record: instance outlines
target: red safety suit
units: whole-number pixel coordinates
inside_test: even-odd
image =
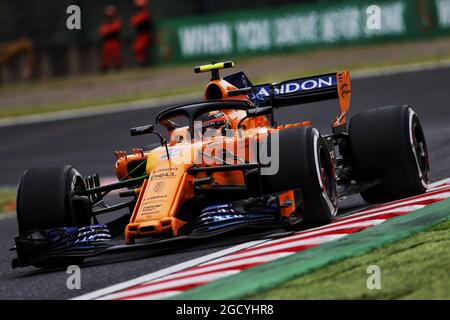
[[[102,70],[108,70],[109,68],[113,68],[117,69],[121,68],[122,64],[121,54],[120,33],[122,26],[122,21],[118,18],[113,18],[112,20],[106,21],[102,24],[99,30],[99,33],[102,38],[102,42],[101,65]]]
[[[152,27],[151,14],[150,10],[145,7],[141,7],[137,13],[132,16],[131,21],[131,25],[136,31],[136,35],[133,44],[133,49],[135,62],[140,65],[144,65],[149,62],[150,54],[150,49],[152,34]]]

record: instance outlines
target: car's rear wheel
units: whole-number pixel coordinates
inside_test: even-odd
[[[19,186],[17,200],[17,215],[19,230],[20,233],[34,230],[55,228],[69,226],[84,226],[90,224],[90,214],[85,204],[88,199],[74,195],[75,191],[85,190],[85,184],[83,178],[76,169],[70,166],[59,166],[53,167],[33,168],[26,171],[22,177]]]
[[[278,159],[276,159],[277,154],[272,155],[272,161],[278,160],[278,170],[275,174],[271,175],[262,176],[265,192],[278,192],[296,188],[300,188],[303,199],[303,204],[300,209],[300,213],[305,221],[313,225],[321,225],[326,224],[333,220],[336,215],[338,202],[336,181],[334,168],[328,148],[325,142],[316,129],[310,126],[290,128],[279,131],[278,142],[279,148]],[[276,138],[272,134],[271,139]]]
[[[381,183],[361,193],[364,200],[369,203],[376,203],[390,201],[424,193],[428,187],[430,170],[428,159],[428,153],[424,134],[419,119],[410,106],[388,106],[369,110],[353,116],[349,124],[350,146],[357,180],[381,179]]]

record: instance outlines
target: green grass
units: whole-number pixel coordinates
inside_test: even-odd
[[[278,287],[247,297],[249,299],[450,299],[450,220],[411,237],[373,251],[364,255],[347,259],[285,283]],[[369,290],[365,284],[369,276],[366,272],[369,265],[378,265],[381,270],[381,289]]]
[[[15,210],[16,192],[16,190],[11,188],[0,188],[0,214],[5,213],[11,212]]]

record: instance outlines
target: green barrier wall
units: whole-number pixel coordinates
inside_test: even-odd
[[[231,14],[222,14],[174,19],[158,22],[158,33],[157,55],[159,62],[180,62],[188,60],[231,58],[238,56],[295,51],[350,44],[360,44],[402,40],[409,40],[446,35],[450,35],[450,0],[407,0],[355,1],[351,0],[322,5],[303,5],[284,7],[278,9],[235,12]],[[377,13],[371,5],[376,5],[380,10],[380,30],[374,25]]]

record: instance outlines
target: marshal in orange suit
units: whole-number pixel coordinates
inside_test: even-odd
[[[105,71],[111,68],[118,69],[122,67],[121,51],[120,34],[122,27],[122,23],[118,15],[117,10],[115,6],[110,5],[105,8],[104,12],[105,16],[105,20],[102,24],[99,30],[99,34],[102,38],[101,61],[101,70]]]
[[[148,4],[147,0],[135,0],[134,5],[136,9],[136,13],[132,16],[131,21],[131,25],[135,30],[135,38],[133,44],[133,48],[134,58],[135,62],[139,65],[147,65],[149,62],[150,54],[150,50],[152,34],[152,16],[151,12],[148,8]]]

